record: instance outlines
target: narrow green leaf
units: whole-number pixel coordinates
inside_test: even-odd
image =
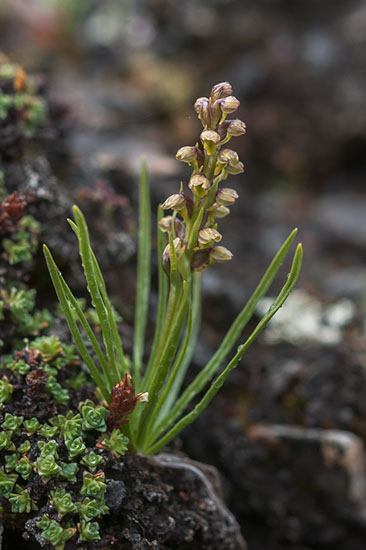
[[[266,272],[249,300],[232,324],[219,347],[205,367],[200,372],[193,382],[189,385],[176,402],[170,411],[169,418],[165,419],[157,428],[160,433],[166,430],[184,411],[187,406],[212,378],[232,348],[252,316],[256,306],[260,300],[266,293],[274,278],[294,239],[298,230],[296,228],[289,236],[272,261]]]
[[[88,228],[84,216],[78,207],[74,205],[73,210],[78,230],[77,235],[79,242],[80,254],[89,292],[92,300],[92,303],[95,308],[101,325],[104,343],[106,350],[108,361],[111,367],[112,375],[115,384],[119,383],[120,379],[120,375],[116,365],[114,350],[113,332],[109,322],[107,309],[102,299],[94,267],[93,255],[90,243]]]
[[[87,366],[95,382],[100,389],[107,402],[110,402],[110,392],[109,392],[105,382],[86,348],[76,323],[68,300],[66,297],[61,280],[62,276],[57,267],[48,248],[44,244],[43,249],[47,265],[56,293],[63,311],[71,333],[81,356],[84,362]]]
[[[239,346],[235,355],[224,370],[213,383],[200,402],[196,405],[194,409],[173,426],[173,428],[156,443],[147,450],[147,454],[154,454],[178,435],[178,433],[197,418],[207,406],[217,392],[221,387],[232,370],[235,368],[247,349],[270,320],[281,307],[291,292],[296,282],[301,268],[302,258],[302,247],[299,243],[294,256],[291,271],[287,281],[276,299],[244,344]]]
[[[155,361],[159,346],[160,337],[162,333],[167,306],[168,288],[168,279],[164,271],[162,263],[162,256],[165,246],[164,235],[157,224],[157,251],[158,273],[158,305],[156,321],[154,338],[147,366],[141,385],[141,391],[149,385],[151,371]],[[157,218],[157,223],[162,219],[164,212],[159,204]]]
[[[159,419],[161,421],[166,417],[170,416],[170,410],[178,395],[186,375],[189,366],[193,356],[198,336],[201,318],[201,287],[200,289],[201,276],[201,272],[195,272],[193,276],[192,301],[192,306],[189,311],[188,323],[185,340],[182,344],[178,357],[174,365],[167,385],[164,389],[164,393],[160,400],[163,401],[160,412]]]
[[[166,378],[175,356],[177,348],[179,344],[186,318],[187,306],[187,300],[184,292],[182,293],[179,304],[170,325],[169,333],[162,352],[159,359],[157,368],[151,383],[148,389],[149,394],[149,398],[148,402],[145,406],[140,418],[138,429],[138,442],[141,447],[146,437],[148,422],[153,411],[158,401],[160,393],[166,381]]]
[[[147,322],[150,287],[151,253],[151,223],[150,200],[147,169],[146,160],[142,161],[141,174],[139,186],[139,216],[138,239],[137,278],[134,333],[133,352],[133,376],[137,385],[139,385],[141,378],[141,372],[144,349],[145,334]]]

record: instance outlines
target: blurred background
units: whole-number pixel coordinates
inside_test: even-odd
[[[21,64],[28,73],[37,74],[46,92],[58,134],[45,147],[53,176],[69,191],[97,189],[97,197],[104,197],[105,186],[124,197],[133,210],[136,204],[136,182],[142,154],[147,157],[155,204],[177,190],[179,180],[187,181],[190,173],[174,159],[178,147],[194,144],[201,129],[192,105],[196,97],[208,95],[213,84],[228,79],[241,103],[237,116],[247,123],[247,135],[230,143],[245,164],[245,173],[229,182],[241,195],[230,216],[220,223],[224,244],[234,252],[234,261],[207,271],[204,284],[205,302],[204,325],[196,359],[196,368],[203,364],[261,275],[267,264],[293,227],[297,226],[304,249],[304,264],[297,291],[228,384],[223,396],[182,441],[180,447],[198,459],[216,464],[226,482],[226,496],[252,548],[305,550],[309,548],[363,550],[366,531],[363,442],[366,438],[366,350],[365,346],[366,276],[366,2],[358,0],[247,0],[187,0],[183,3],[166,0],[2,0],[0,7],[0,48],[12,62]],[[350,439],[331,439],[332,460],[322,452],[330,430],[343,430]],[[121,296],[129,303],[134,274],[126,268]],[[299,465],[296,460],[303,449],[309,460]],[[257,423],[263,423],[273,432],[256,432]],[[125,240],[114,245],[129,246],[133,257],[133,243]],[[300,429],[294,432],[274,428],[278,426]],[[289,269],[289,262],[282,269],[282,281]]]

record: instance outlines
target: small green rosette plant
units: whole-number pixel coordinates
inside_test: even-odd
[[[302,244],[297,246],[288,278],[274,302],[246,340],[232,353],[235,344],[241,336],[258,303],[267,292],[295,237],[297,230],[292,232],[275,256],[251,297],[234,321],[212,358],[188,385],[183,384],[194,353],[200,324],[202,272],[216,262],[230,261],[232,253],[220,244],[222,237],[218,229],[218,221],[229,213],[238,196],[237,191],[222,184],[229,176],[242,173],[244,169],[236,152],[226,146],[232,138],[245,134],[246,128],[242,120],[226,118],[237,110],[240,101],[232,95],[232,87],[227,81],[213,87],[209,98],[199,98],[194,106],[203,127],[199,140],[194,146],[181,147],[176,158],[191,165],[192,173],[186,190],[182,184],[178,192],[168,197],[158,209],[157,247],[159,260],[158,301],[155,336],[148,354],[145,349],[145,336],[148,314],[151,267],[151,227],[149,191],[146,164],[143,163],[139,189],[140,208],[138,238],[137,282],[133,347],[132,357],[128,357],[124,351],[115,315],[99,265],[91,247],[85,217],[76,205],[73,209],[75,220],[69,222],[78,239],[81,259],[91,300],[100,323],[102,342],[98,340],[81,307],[57,267],[48,248],[44,246],[45,257],[56,292],[77,347],[109,409],[109,418],[94,408],[90,416],[87,403],[82,409],[83,425],[88,427],[96,423],[103,429],[106,420],[110,436],[105,438],[104,445],[119,455],[128,443],[129,450],[149,455],[157,452],[174,438],[204,410],[254,340],[287,299],[298,277],[302,260]],[[93,534],[82,529],[84,540],[92,540]],[[87,339],[94,350],[94,359],[86,346]],[[136,407],[137,403],[145,401],[145,405]],[[171,215],[163,215],[171,209]]]

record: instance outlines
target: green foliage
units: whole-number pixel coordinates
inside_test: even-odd
[[[23,216],[19,223],[20,229],[13,235],[11,239],[3,239],[2,244],[4,249],[8,255],[8,261],[10,265],[13,265],[23,261],[31,260],[37,249],[40,229],[40,225],[32,216]]]
[[[60,474],[60,478],[63,480],[67,481],[72,484],[76,482],[76,475],[78,471],[78,464],[74,462],[70,463],[66,463],[61,461],[59,463],[60,469],[61,467]]]
[[[18,461],[18,457],[17,454],[13,453],[13,454],[5,456],[5,469],[7,473],[8,473],[14,470],[17,465]]]
[[[57,476],[57,474],[61,471],[61,467],[57,464],[53,455],[49,455],[44,458],[40,457],[36,460],[36,464],[38,475],[46,482],[52,478]]]
[[[25,440],[20,446],[19,444],[17,451],[21,454],[27,454],[31,448],[31,444],[29,440]]]
[[[15,471],[20,474],[20,475],[24,480],[28,480],[32,474],[33,468],[33,464],[29,461],[27,457],[22,457],[18,462],[17,466],[15,467]]]
[[[57,336],[52,335],[50,336],[42,336],[37,338],[32,341],[30,345],[31,349],[37,349],[41,354],[42,360],[48,363],[52,361],[60,355],[63,351],[63,347],[60,340]]]
[[[99,499],[103,496],[106,489],[106,484],[104,483],[105,479],[104,473],[100,472],[95,474],[88,472],[83,472],[83,484],[81,489],[80,494],[94,497]]]
[[[82,437],[78,437],[74,439],[67,439],[65,440],[65,444],[69,452],[69,455],[70,459],[71,459],[82,453],[86,450],[86,447]]]
[[[79,540],[82,541],[93,541],[100,540],[99,529],[99,524],[96,522],[85,522],[83,521],[78,524],[78,530],[80,535]]]
[[[24,421],[24,426],[28,435],[32,435],[40,429],[41,425],[38,420],[38,419],[34,417],[32,418]]]
[[[49,439],[55,437],[58,431],[58,427],[56,426],[51,426],[47,424],[43,424],[39,431],[39,435],[45,438]]]
[[[85,521],[88,522],[92,519],[99,516],[103,513],[102,511],[100,502],[95,499],[92,500],[86,497],[83,502],[79,504],[79,508],[78,509],[80,517]]]
[[[9,401],[12,393],[13,391],[13,387],[9,382],[8,378],[4,375],[0,381],[0,403],[5,403]]]
[[[4,430],[8,430],[17,431],[20,427],[24,419],[25,418],[21,416],[17,416],[7,413],[6,412],[4,422],[2,423],[2,427]]]
[[[75,513],[78,509],[77,505],[73,502],[70,494],[66,492],[64,488],[50,492],[51,498],[51,502],[58,512],[59,519],[61,519],[66,515]]]
[[[41,457],[44,458],[50,455],[54,456],[56,460],[58,457],[57,448],[58,450],[58,443],[54,440],[50,440],[46,442],[44,441],[40,441],[38,442],[38,446],[41,451]]]
[[[88,467],[93,473],[99,465],[103,462],[103,458],[99,455],[94,452],[95,451],[90,451],[89,453],[82,458],[81,463]]]
[[[10,498],[10,493],[11,493],[18,478],[18,474],[6,474],[1,468],[0,470],[0,495],[8,499]]]
[[[109,415],[109,411],[105,407],[99,406],[95,407],[93,401],[88,400],[79,404],[79,409],[83,418],[83,429],[94,429],[101,432],[105,432],[107,429],[106,422],[105,422]]]
[[[59,523],[54,520],[51,520],[44,514],[41,520],[37,525],[41,531],[43,539],[52,544],[55,548],[55,550],[63,550],[66,541],[70,539],[75,533],[76,529],[71,527],[63,529]]]
[[[15,450],[15,446],[14,444],[11,440],[12,436],[12,432],[7,432],[4,431],[0,432],[0,449],[4,450],[13,451]]]
[[[50,421],[54,427],[57,427],[64,439],[73,439],[78,437],[82,435],[82,419],[80,414],[73,415],[72,411],[68,411],[67,416],[59,415],[50,420]]]
[[[36,505],[32,502],[29,491],[27,489],[23,489],[17,484],[15,488],[17,493],[11,493],[10,496],[9,501],[11,505],[11,511],[14,513],[18,513],[20,514],[25,513],[29,513],[33,510],[36,509]]]
[[[112,452],[117,458],[121,455],[125,454],[128,448],[129,439],[118,429],[114,429],[109,435],[103,437],[102,441],[99,446],[106,449]]]

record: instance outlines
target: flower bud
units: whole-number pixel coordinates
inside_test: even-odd
[[[239,162],[239,158],[238,154],[234,151],[230,149],[226,148],[226,149],[221,150],[218,156],[218,162],[223,165],[225,165],[229,163],[233,164],[233,165],[238,163]]]
[[[211,123],[211,116],[209,106],[209,100],[205,97],[201,97],[196,100],[194,107],[200,119],[204,126],[208,126],[209,127]]]
[[[232,95],[232,87],[230,83],[226,81],[218,84],[214,85],[211,91],[211,97],[212,101],[215,101],[219,99],[227,97]]]
[[[215,243],[213,242],[217,242],[221,241],[222,237],[222,236],[216,229],[212,228],[206,228],[201,230],[200,231],[198,237],[198,243],[204,247],[211,246]]]
[[[163,263],[170,262],[170,244],[168,243],[165,248],[162,255],[163,259]],[[177,253],[181,250],[182,244],[179,238],[178,237],[174,239],[173,243],[175,252]]]
[[[219,100],[221,111],[226,114],[230,114],[236,111],[240,104],[239,100],[235,97],[231,95],[232,96],[224,97],[225,98]]]
[[[207,194],[207,192],[211,185],[210,181],[203,175],[203,174],[199,173],[192,176],[188,185],[190,189],[196,193],[198,197],[202,198],[203,197]]]
[[[235,119],[227,122],[229,122],[229,124],[227,128],[227,133],[228,135],[236,137],[242,135],[246,133],[246,126],[244,122],[239,119]]]
[[[217,145],[219,144],[220,140],[220,135],[216,132],[212,130],[206,130],[201,133],[200,138],[203,145],[205,149],[209,155],[213,154],[214,151]]]
[[[161,206],[163,210],[172,209],[174,210],[179,211],[183,210],[186,206],[186,199],[183,193],[178,193],[170,196],[169,196]]]
[[[213,248],[212,248],[210,252],[210,258],[214,259],[216,261],[227,261],[232,259],[233,255],[228,249],[222,246],[217,246]]]
[[[215,217],[218,218],[222,218],[226,216],[230,213],[230,211],[226,206],[220,205],[219,204],[215,202],[208,210],[209,214],[211,214]]]
[[[244,172],[244,166],[242,162],[238,162],[236,163],[230,163],[226,166],[226,170],[229,174],[234,175]]]
[[[232,205],[239,196],[235,189],[227,188],[220,188],[217,193],[216,196],[216,201],[219,205],[226,206]]]
[[[158,225],[161,231],[164,232],[168,232],[171,228],[171,226],[172,216],[164,216],[158,223]]]
[[[190,146],[185,146],[181,148],[177,152],[176,156],[177,160],[188,163],[196,162],[198,154],[198,150],[196,147]]]
[[[208,249],[202,249],[204,250],[199,250],[194,253],[192,259],[191,266],[192,270],[196,271],[200,271],[209,266],[212,261],[210,258],[210,253]]]

